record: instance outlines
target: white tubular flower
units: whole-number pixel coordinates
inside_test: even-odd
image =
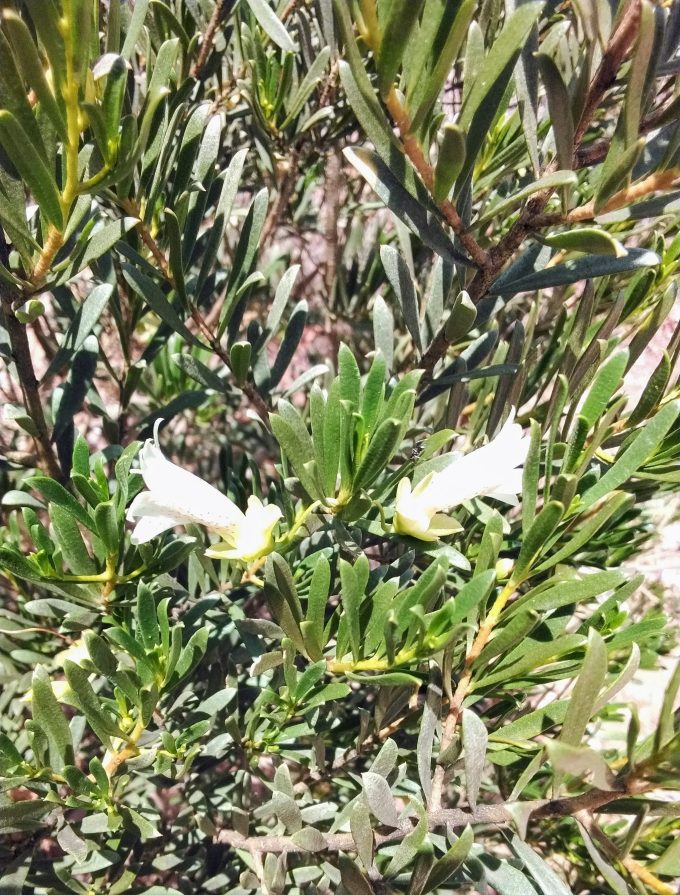
[[[460,525],[450,517],[441,513],[475,497],[491,497],[512,505],[517,504],[517,495],[522,489],[522,467],[528,451],[529,441],[519,424],[514,423],[514,410],[497,436],[488,444],[465,455],[458,455],[443,471],[429,474],[413,488],[407,478],[401,480],[398,486],[395,505],[394,528],[399,533],[427,541],[435,541],[460,529]]]
[[[131,538],[134,544],[146,543],[162,533],[178,525],[198,524],[219,535],[222,541],[209,549],[206,555],[249,562],[271,551],[273,547],[273,529],[282,515],[280,508],[274,505],[264,506],[257,497],[250,497],[246,513],[242,512],[233,501],[209,484],[165,458],[157,442],[155,433],[155,441],[147,440],[140,453],[140,470],[148,490],[137,495],[128,510],[127,520],[136,524]]]

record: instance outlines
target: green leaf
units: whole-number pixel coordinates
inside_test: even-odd
[[[102,707],[100,698],[94,691],[88,679],[88,673],[70,660],[66,660],[64,664],[64,671],[78,706],[84,714],[89,725],[105,747],[110,748],[110,736],[122,737],[122,733]]]
[[[98,572],[95,564],[91,558],[75,518],[65,509],[57,504],[52,503],[49,508],[49,513],[57,544],[67,565],[72,573],[78,575],[90,575]]]
[[[82,864],[85,860],[89,851],[89,844],[78,836],[70,825],[66,824],[58,832],[56,838],[59,845],[66,853],[74,857],[77,864]]]
[[[275,359],[272,365],[269,386],[273,388],[278,385],[291,362],[303,336],[308,314],[308,303],[303,299],[297,303],[293,310]]]
[[[7,8],[3,13],[3,26],[8,36],[18,68],[26,81],[34,91],[41,108],[49,118],[60,136],[66,140],[67,132],[65,121],[45,74],[35,43],[27,26],[17,13]]]
[[[173,672],[173,681],[178,682],[182,680],[194,670],[204,656],[208,645],[209,633],[207,628],[202,628],[194,632],[186,645],[182,649]]]
[[[680,877],[680,838],[676,838],[660,856],[646,867],[653,873],[659,875],[673,877]]]
[[[386,97],[393,88],[395,78],[403,58],[406,48],[423,6],[424,0],[394,0],[390,5],[380,42],[380,47],[378,53],[378,85],[381,96]]]
[[[47,155],[40,128],[27,97],[27,93],[22,77],[17,69],[15,60],[17,47],[10,43],[4,33],[0,30],[0,108],[15,118],[21,131],[27,135],[31,143],[31,149],[46,163]]]
[[[444,129],[434,173],[433,195],[437,201],[441,202],[447,198],[464,164],[466,152],[465,134],[456,124],[446,123]]]
[[[338,864],[343,887],[345,891],[350,892],[354,895],[373,895],[375,890],[366,877],[361,872],[352,859],[344,855],[340,855]]]
[[[518,583],[524,580],[529,573],[533,564],[544,548],[547,540],[560,522],[564,513],[564,506],[557,501],[551,501],[543,507],[524,536],[521,549],[512,573],[513,580]]]
[[[348,403],[351,407],[352,411],[358,410],[360,405],[361,386],[360,377],[360,373],[357,362],[352,351],[346,344],[342,343],[339,348],[338,357],[338,375],[340,383],[340,400]]]
[[[350,13],[351,9],[344,0],[333,0],[333,5],[340,31],[344,39],[346,60],[337,60],[340,79],[348,100],[360,124],[382,158],[387,162],[393,151],[400,151],[398,142],[386,118],[365,68],[363,59],[354,35],[354,27]]]
[[[636,405],[629,415],[627,421],[629,426],[636,426],[656,410],[664,396],[672,373],[672,366],[668,353],[664,350],[662,357],[647,383]]]
[[[0,547],[0,569],[4,572],[8,572],[24,580],[41,582],[44,577],[40,568],[34,562],[29,560],[13,548],[5,547]]]
[[[474,324],[477,316],[477,310],[468,293],[463,289],[456,297],[453,303],[449,317],[446,323],[445,330],[446,340],[454,344],[461,340],[470,330]]]
[[[29,832],[38,828],[43,817],[49,811],[54,809],[54,803],[39,799],[14,802],[10,800],[8,805],[7,797],[3,796],[0,800],[0,835],[4,836],[15,833]],[[4,880],[4,876],[0,881],[0,891]]]
[[[138,218],[127,216],[108,223],[88,235],[87,239],[79,244],[79,249],[73,257],[73,259],[59,276],[58,281],[62,283],[66,282],[86,267],[107,253],[122,239],[125,234],[139,223]]]
[[[488,740],[486,725],[479,716],[469,709],[463,709],[462,724],[462,741],[464,753],[465,771],[465,782],[468,802],[472,811],[476,810],[477,801],[480,790],[485,763]]]
[[[59,193],[55,179],[17,119],[8,110],[0,110],[0,141],[15,167],[33,194],[46,220],[60,231],[64,223]]]
[[[453,263],[470,265],[470,261],[454,248],[453,244],[442,225],[440,214],[422,187],[422,194],[417,199],[406,189],[403,178],[397,172],[406,163],[402,157],[397,159],[399,167],[392,171],[375,152],[365,148],[348,148],[342,151],[348,161],[355,167],[389,209],[430,248],[443,258]]]
[[[644,249],[631,248],[624,257],[601,256],[595,255],[570,260],[519,278],[513,281],[504,279],[502,283],[492,284],[489,290],[490,294],[500,294],[508,296],[524,292],[571,284],[582,280],[622,273],[645,267],[654,267],[660,263],[660,259],[654,252]]]
[[[195,380],[205,387],[213,390],[220,394],[224,392],[227,384],[221,379],[218,373],[208,367],[191,354],[185,353],[180,354],[173,354],[172,359],[174,363]]]
[[[394,350],[394,318],[392,312],[384,300],[381,296],[377,296],[373,308],[373,328],[375,347],[383,356],[388,370],[391,370],[393,366]]]
[[[457,624],[465,620],[471,612],[475,610],[479,604],[488,598],[495,582],[495,569],[488,569],[480,574],[476,574],[459,592],[455,599],[455,611],[451,621],[451,625]]]
[[[574,251],[592,255],[609,255],[619,258],[625,257],[628,253],[624,246],[616,239],[604,230],[593,227],[588,228],[572,229],[559,233],[541,236],[541,242],[563,251]]]
[[[151,589],[147,584],[139,583],[137,594],[137,604],[136,613],[139,632],[143,645],[147,651],[153,651],[160,643],[160,630],[158,622],[156,603]]]
[[[49,766],[58,773],[67,765],[74,764],[74,754],[70,728],[66,717],[53,692],[50,680],[46,669],[39,664],[33,674],[31,689],[31,706],[33,719],[45,734],[47,738],[49,749]]]
[[[524,740],[531,740],[563,722],[569,703],[568,699],[552,701],[547,705],[535,710],[528,712],[516,720],[502,726],[490,733],[489,738],[491,742],[509,743]]]
[[[267,558],[265,566],[265,575],[268,583],[277,589],[285,600],[296,622],[302,621],[303,615],[302,608],[290,566],[282,556],[276,553],[272,553]]]
[[[373,832],[370,819],[370,813],[367,805],[363,798],[355,801],[349,819],[350,830],[355,844],[358,856],[366,869],[370,868],[373,862],[374,846]],[[373,889],[366,883],[367,890],[370,894]]]
[[[342,700],[351,692],[351,688],[347,684],[340,682],[331,682],[317,691],[308,699],[304,702],[304,711],[309,712],[328,702]]]
[[[645,139],[642,137],[620,153],[613,153],[611,149],[602,167],[602,172],[595,192],[594,203],[595,213],[599,212],[606,207],[607,203],[626,182],[639,159],[645,147]],[[614,149],[614,142],[611,147]]]
[[[266,0],[246,0],[259,24],[272,41],[284,51],[294,53],[296,52],[296,47],[287,30],[271,8]]]
[[[395,419],[385,419],[378,427],[370,442],[366,453],[355,475],[354,482],[354,489],[367,488],[386,467],[392,457],[399,446],[403,421]]]
[[[533,522],[535,517],[540,471],[540,457],[542,434],[540,424],[533,418],[530,422],[530,443],[523,468],[522,507],[522,532],[525,537]]]
[[[330,590],[331,578],[331,571],[329,561],[321,554],[316,561],[310,584],[307,602],[305,619],[306,627],[302,628],[305,641],[310,651],[310,657],[316,661],[321,658],[324,644],[324,635],[325,613]]]
[[[529,2],[516,9],[507,19],[505,25],[483,61],[469,91],[465,96],[457,124],[467,135],[465,164],[457,182],[462,183],[472,171],[476,158],[490,128],[509,100],[508,88],[517,58],[543,7],[543,2]]]
[[[110,158],[114,156],[118,142],[118,133],[122,116],[127,78],[127,66],[124,58],[119,56],[113,61],[108,74],[102,104],[102,109]]]
[[[427,61],[433,63],[429,75],[420,79],[420,86],[415,85],[414,95],[408,99],[416,106],[412,109],[411,122],[411,132],[417,132],[421,127],[441,92],[450,73],[452,65],[458,54],[468,32],[468,28],[477,6],[477,0],[464,0],[453,10],[444,9],[442,23],[446,37],[437,59],[432,60],[430,48],[424,48]],[[452,11],[454,19],[449,19]]]
[[[164,208],[164,215],[168,246],[168,259],[174,287],[184,308],[188,309],[188,300],[184,272],[181,228],[176,214],[170,208]]]
[[[33,476],[30,480],[31,486],[39,491],[48,503],[55,504],[63,509],[75,519],[96,535],[96,526],[88,513],[69,491],[57,482],[45,476]]]
[[[578,181],[577,175],[572,170],[559,170],[546,175],[486,208],[477,223],[483,225],[505,214],[508,210],[518,205],[525,199],[532,195],[545,189],[565,188],[575,186]]]
[[[303,80],[291,98],[287,108],[287,115],[281,125],[281,131],[289,126],[299,114],[310,95],[323,76],[330,58],[331,52],[329,47],[323,47],[314,60]]]
[[[384,404],[385,386],[385,381],[387,370],[385,359],[379,349],[375,355],[364,385],[360,410],[366,430],[369,435],[373,432],[377,421],[382,418],[381,412]]]
[[[579,580],[558,581],[554,584],[546,585],[540,585],[520,597],[507,608],[504,613],[504,618],[510,617],[519,610],[534,610],[540,613],[570,605],[578,605],[594,598],[608,591],[620,587],[626,580],[626,576],[620,571],[610,570],[583,575]]]
[[[93,631],[86,631],[83,636],[84,641],[92,662],[99,673],[106,677],[110,677],[117,671],[118,663],[114,655],[105,640]]]
[[[96,325],[101,319],[113,292],[112,284],[105,283],[95,286],[83,302],[77,309],[67,332],[45,375],[45,379],[61,370],[81,347]]]
[[[381,823],[396,829],[399,825],[399,817],[395,806],[395,802],[388,783],[385,777],[369,770],[361,775],[362,787],[371,812]]]
[[[559,737],[560,742],[574,746],[579,746],[586,730],[587,725],[593,715],[599,694],[604,685],[607,669],[607,649],[603,638],[591,627],[584,661],[571,694],[568,708]]]
[[[576,530],[563,546],[533,569],[536,574],[543,572],[572,556],[589,543],[597,532],[602,528],[609,519],[633,505],[635,501],[634,496],[616,491],[610,494],[608,501],[599,508],[596,513],[586,519],[585,524]]]
[[[586,420],[590,427],[594,426],[606,409],[609,402],[621,384],[628,363],[629,353],[627,349],[622,349],[611,355],[598,371],[579,413]]]
[[[549,757],[555,768],[557,785],[561,785],[562,777],[565,774],[581,777],[589,776],[594,786],[603,790],[612,790],[614,786],[614,777],[603,755],[591,748],[584,746],[575,746],[564,743],[556,739],[546,741],[546,749]]]
[[[380,257],[389,281],[394,291],[400,305],[404,320],[418,351],[422,354],[423,348],[420,321],[420,313],[415,283],[404,259],[392,246],[384,245],[380,247]]]
[[[447,882],[462,865],[469,854],[474,842],[474,833],[470,825],[464,828],[459,837],[445,855],[436,862],[427,880],[426,892],[436,892],[440,886]]]
[[[252,347],[250,342],[246,341],[234,342],[230,349],[230,366],[237,383],[242,386],[246,383],[250,366]]]
[[[625,450],[617,458],[615,462],[596,484],[586,491],[581,500],[580,509],[585,510],[630,479],[650,457],[660,444],[675,422],[680,412],[680,401],[675,401],[666,405],[638,432]]]
[[[314,462],[314,450],[308,433],[301,420],[299,428],[290,418],[284,419],[280,414],[270,414],[270,423],[273,433],[291,465],[300,482],[310,496],[314,499],[321,499],[321,494],[314,474],[309,464]],[[279,402],[280,410],[283,402]],[[304,427],[304,435],[301,433]]]
[[[355,570],[347,561],[340,559],[339,564],[343,610],[343,614],[352,655],[355,661],[358,661],[361,655],[361,638],[360,607],[364,596],[364,592]],[[340,642],[337,647],[340,651]]]
[[[566,170],[571,169],[573,165],[574,141],[574,123],[572,115],[572,108],[570,96],[559,69],[554,60],[545,53],[539,53],[537,57],[539,70],[545,86],[551,123],[555,141],[557,159],[560,168]]]
[[[584,644],[585,638],[578,634],[568,634],[548,642],[540,642],[530,638],[523,645],[523,654],[502,667],[476,680],[471,689],[475,691],[512,679],[521,680],[523,675],[545,664],[550,663],[562,655],[576,650]]]
[[[59,26],[59,11],[55,3],[47,3],[43,0],[26,0],[25,6],[28,8],[32,22],[44,47],[51,66],[55,75],[55,83],[63,80],[64,68],[64,58],[65,54],[61,28]]]
[[[244,148],[235,153],[223,175],[223,185],[217,205],[212,228],[206,242],[205,250],[203,254],[198,281],[202,286],[212,271],[218,251],[228,225],[248,150]]]
[[[121,264],[124,277],[130,286],[157,315],[175,332],[183,336],[191,344],[201,348],[200,342],[196,338],[187,328],[175,309],[171,301],[153,281],[131,265]]]

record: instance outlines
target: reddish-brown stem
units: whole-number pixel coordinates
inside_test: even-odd
[[[434,172],[415,136],[410,131],[410,121],[407,113],[393,88],[385,99],[385,104],[399,131],[402,144],[405,152],[418,172],[426,187],[432,194],[434,185]],[[466,229],[454,205],[448,199],[437,203],[443,215],[476,265],[482,269],[486,268],[490,261],[488,254],[477,242],[470,232]]]
[[[576,130],[574,142],[574,157],[604,94],[613,82],[623,61],[635,42],[639,25],[641,0],[630,0],[611,38],[595,76],[590,85],[583,112]],[[517,220],[503,239],[489,251],[490,262],[478,270],[468,286],[467,290],[473,302],[477,302],[486,295],[490,286],[508,261],[535,228],[533,221],[543,212],[547,203],[553,194],[553,189],[546,189],[529,199]],[[421,365],[425,372],[418,385],[421,390],[431,381],[434,368],[446,353],[449,344],[443,326],[435,337],[422,359]],[[548,173],[556,167],[554,163],[543,173]]]
[[[220,25],[230,12],[234,5],[235,0],[216,0],[216,5],[205,32],[202,39],[198,56],[192,68],[191,73],[192,77],[200,79],[211,52],[217,31]]]

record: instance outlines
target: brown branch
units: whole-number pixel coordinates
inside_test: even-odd
[[[521,806],[524,811],[528,809],[534,818],[549,818],[571,816],[578,813],[594,811],[620,798],[622,793],[617,791],[609,792],[595,789],[575,797],[553,800],[544,799],[496,805],[479,806],[473,811],[458,809],[442,809],[428,812],[428,827],[431,831],[443,827],[457,829],[476,824],[504,826],[513,823],[513,806]],[[303,853],[310,850],[288,836],[267,835],[247,837],[233,830],[220,830],[217,835],[217,841],[237,849],[247,851],[254,855]],[[319,851],[344,852],[356,852],[356,845],[351,833],[323,834],[324,846]],[[374,842],[376,847],[399,841],[413,831],[412,823],[408,821],[402,826],[388,833],[374,832]]]
[[[330,149],[327,161],[325,175],[325,191],[323,217],[323,233],[325,244],[324,281],[328,302],[330,303],[336,276],[338,257],[338,222],[340,206],[340,194],[344,180],[341,162],[341,156],[339,147],[335,146]]]
[[[430,804],[435,809],[441,807],[446,770],[442,760],[453,743],[464,702],[468,694],[472,678],[474,663],[486,645],[507,603],[516,591],[516,585],[510,580],[504,587],[496,598],[488,614],[479,629],[466,656],[462,672],[449,706],[441,737],[438,762],[433,777]]]
[[[218,337],[208,326],[199,309],[192,304],[191,313],[192,318],[216,355],[220,358],[227,368],[231,370],[231,362],[228,354],[221,345]],[[247,382],[238,385],[255,409],[265,426],[270,429],[268,405],[253,383]]]
[[[593,143],[577,148],[574,160],[574,169],[576,170],[595,165],[604,160],[610,149],[611,143],[610,139],[602,139]],[[671,100],[668,104],[656,110],[641,122],[639,129],[639,135],[645,135],[664,124],[669,123],[666,119],[674,110],[675,101]]]
[[[407,113],[396,92],[393,88],[385,100],[385,104],[393,119],[399,131],[400,137],[404,150],[416,169],[428,190],[432,195],[434,184],[434,171],[426,158],[418,141],[410,131],[411,124]],[[482,269],[488,267],[490,260],[488,253],[480,246],[473,236],[465,227],[454,205],[448,199],[437,203],[443,215],[476,265]]]
[[[629,205],[653,193],[670,189],[680,178],[680,169],[675,168],[655,173],[644,179],[618,192],[600,208],[596,210],[593,201],[572,210],[565,216],[559,213],[538,215],[529,222],[536,229],[563,223],[580,223]]]
[[[575,132],[574,141],[575,148],[579,147],[603,95],[615,81],[619,68],[635,42],[639,32],[641,13],[641,0],[630,0],[622,15],[616,28],[611,37],[599,67],[589,89],[581,116]]]
[[[135,228],[158,265],[160,272],[172,288],[176,288],[175,278],[172,274],[168,260],[143,220],[140,219]],[[200,311],[193,303],[189,301],[189,312],[199,331],[208,342],[208,346],[231,371],[231,364],[228,352],[223,348],[218,337],[208,325]],[[269,407],[252,382],[247,382],[238,386],[253,406],[267,428],[269,428]],[[119,203],[121,208],[131,215],[139,217],[140,213],[135,203],[129,200]]]
[[[26,409],[35,427],[36,432],[34,439],[40,464],[43,470],[56,480],[63,480],[63,474],[54,452],[39,392],[39,387],[32,360],[26,328],[16,317],[14,307],[15,300],[20,298],[7,283],[0,281],[0,301],[9,338],[12,354],[24,399]],[[1,229],[0,231],[0,260],[5,266],[9,266],[8,251]]]
[[[199,54],[192,68],[191,73],[192,77],[200,79],[211,52],[217,31],[221,24],[234,7],[235,0],[217,0],[214,10],[202,39]]]
[[[289,0],[289,2],[279,17],[281,22],[285,22],[293,13],[296,9],[300,2],[300,0]]]
[[[300,149],[292,146],[287,157],[279,167],[279,181],[276,199],[271,206],[264,223],[260,240],[260,246],[266,246],[279,224],[294,191],[297,179],[302,154]]]
[[[630,0],[610,40],[599,68],[590,86],[581,118],[577,127],[574,142],[574,159],[593,116],[604,94],[613,81],[620,66],[636,41],[639,25],[641,0]],[[486,295],[490,286],[508,261],[534,229],[532,222],[542,213],[554,190],[546,189],[529,199],[515,223],[503,239],[489,251],[490,263],[479,269],[468,286],[467,290],[473,302],[477,303]],[[443,326],[435,337],[422,359],[421,366],[425,371],[418,386],[422,390],[431,381],[434,368],[446,353],[449,343]],[[556,170],[556,162],[552,163],[544,173]]]

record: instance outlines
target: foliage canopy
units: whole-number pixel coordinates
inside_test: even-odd
[[[673,499],[680,477],[679,329],[674,307],[680,242],[680,3],[645,0],[289,0],[5,0],[0,27],[0,387],[2,391],[0,581],[0,893],[94,893],[400,893],[496,892],[502,895],[673,893],[680,877],[680,729],[675,709],[680,670],[673,673],[654,729],[641,730],[636,708],[619,700],[623,687],[675,646],[662,601],[643,611],[634,562],[653,536],[653,501]],[[655,362],[637,397],[630,397],[631,369],[651,352]]]

